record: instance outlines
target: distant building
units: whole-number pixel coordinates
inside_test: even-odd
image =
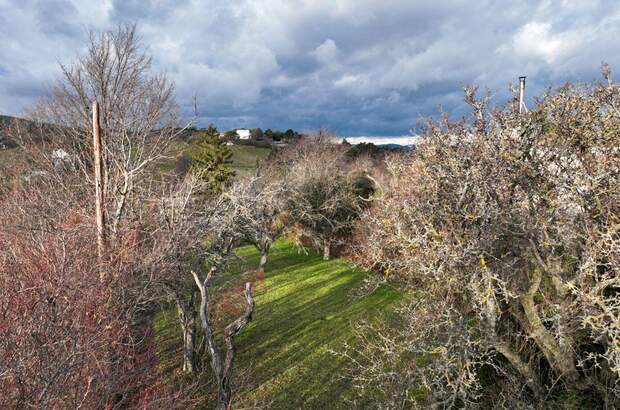
[[[244,140],[248,140],[251,138],[251,134],[250,130],[246,129],[240,129],[235,131],[239,139]]]
[[[71,164],[72,160],[70,155],[65,151],[61,148],[60,148],[53,151],[51,156],[52,160],[54,166],[57,167],[63,164]]]

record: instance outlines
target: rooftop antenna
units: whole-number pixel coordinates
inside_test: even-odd
[[[519,79],[519,113],[527,112],[527,108],[525,105],[524,100],[524,96],[525,84],[526,76],[520,76]]]

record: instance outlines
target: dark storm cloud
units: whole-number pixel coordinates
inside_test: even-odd
[[[614,1],[458,1],[412,2],[408,0],[277,0],[207,1],[191,0],[23,1],[0,0],[0,113],[15,114],[33,101],[58,74],[57,62],[70,62],[82,49],[88,29],[107,29],[121,22],[137,21],[144,44],[153,55],[156,70],[165,70],[176,83],[178,101],[187,119],[193,115],[193,95],[197,95],[200,123],[214,122],[219,128],[242,127],[313,129],[324,126],[343,134],[405,135],[427,116],[439,113],[439,105],[455,117],[467,112],[460,93],[464,85],[474,83],[491,90],[499,104],[508,98],[507,85],[519,75],[528,74],[528,96],[541,92],[545,87],[567,81],[590,81],[598,78],[601,60],[620,68],[620,50],[613,45],[620,32],[620,6]]]

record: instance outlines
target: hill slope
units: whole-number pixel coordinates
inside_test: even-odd
[[[365,296],[354,297],[353,292],[369,274],[340,259],[325,261],[316,253],[300,254],[291,242],[280,240],[274,246],[264,282],[259,284],[255,295],[256,307],[253,321],[237,336],[236,382],[243,378],[243,392],[234,397],[234,408],[244,408],[258,405],[273,409],[298,409],[351,408],[347,400],[355,396],[348,380],[340,378],[347,364],[329,350],[340,351],[345,342],[355,343],[353,332],[354,323],[364,320],[378,319],[404,297],[401,293],[391,287],[382,287]],[[160,316],[156,326],[160,347],[163,343],[169,350],[159,352],[161,360],[171,372],[170,361],[172,351],[179,352],[180,340],[174,317],[176,313],[172,310]],[[229,274],[239,283],[230,285],[230,289],[240,289],[237,284],[254,276],[251,269],[258,265],[259,254],[252,246],[238,248],[237,254],[245,261],[232,268]],[[227,293],[222,289],[217,294]]]
[[[249,145],[234,145],[230,147],[232,154],[232,167],[237,176],[247,176],[255,173],[258,164],[266,159],[271,151],[270,148],[257,147]],[[170,145],[166,153],[166,159],[159,164],[159,172],[170,172],[174,170],[178,167],[178,163],[184,155],[187,159],[194,143],[179,139],[175,139]]]

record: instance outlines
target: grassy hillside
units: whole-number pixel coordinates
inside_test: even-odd
[[[257,164],[265,159],[272,150],[269,148],[263,148],[246,145],[234,145],[230,147],[233,154],[232,161],[233,168],[238,175],[243,176],[251,174],[256,170]],[[174,170],[180,157],[190,151],[192,144],[181,140],[175,140],[168,149],[167,156],[167,160],[159,164],[160,171],[167,172]]]
[[[254,173],[258,162],[262,162],[270,153],[271,149],[244,145],[235,145],[230,147],[233,153],[233,167],[237,174],[241,176],[248,175]],[[174,171],[178,160],[182,155],[190,149],[191,144],[180,140],[174,140],[170,146],[166,154],[166,159],[154,166],[152,171],[154,178],[159,178],[170,172]],[[24,162],[24,156],[19,148],[0,149],[0,183],[2,183],[2,176],[6,174],[9,169],[13,168],[18,164]]]
[[[234,408],[243,408],[259,405],[272,409],[320,409],[351,408],[346,398],[353,398],[354,393],[349,382],[340,377],[346,365],[341,358],[332,354],[329,350],[341,350],[344,342],[354,342],[353,324],[363,319],[378,319],[404,297],[391,287],[382,287],[367,295],[356,297],[352,291],[358,288],[368,273],[354,267],[349,262],[339,259],[324,261],[317,253],[299,254],[294,244],[281,240],[276,243],[268,265],[265,280],[257,286],[254,319],[237,337],[237,363],[235,382],[242,382],[244,391],[234,396]],[[162,371],[169,374],[179,363],[171,363],[172,358],[179,361],[180,341],[175,314],[172,309],[158,316],[155,329],[158,336],[159,355]],[[216,291],[218,295],[224,294],[228,303],[217,302],[216,307],[222,308],[233,301],[237,304],[236,294],[240,292],[240,283],[253,277],[252,269],[258,264],[258,253],[252,246],[245,246],[236,251],[243,260],[228,272],[232,281],[228,288]]]
[[[270,149],[244,145],[234,145],[230,147],[233,154],[233,167],[238,175],[246,175],[255,172],[257,165],[257,161],[261,162],[268,156],[271,151]]]

